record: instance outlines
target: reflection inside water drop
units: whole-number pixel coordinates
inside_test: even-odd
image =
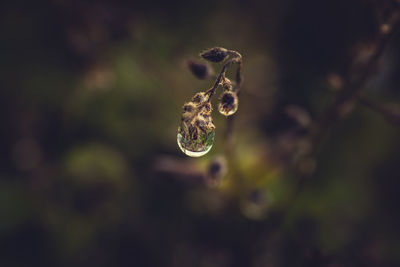
[[[193,140],[189,138],[184,138],[180,131],[181,127],[180,129],[179,127],[177,137],[177,142],[179,147],[182,151],[184,153],[189,156],[194,157],[199,157],[204,155],[208,153],[212,147],[214,139],[214,131],[211,131],[207,134],[201,134],[197,140]]]
[[[221,114],[225,116],[229,116],[234,114],[238,109],[238,98],[236,93],[232,91],[225,91],[222,95],[220,101],[219,106],[218,104],[218,109]]]

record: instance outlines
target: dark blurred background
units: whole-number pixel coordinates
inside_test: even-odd
[[[400,262],[398,190],[400,186],[400,127],[364,105],[355,105],[353,112],[330,129],[321,144],[318,154],[301,165],[301,170],[310,173],[290,207],[284,205],[296,189],[296,173],[292,167],[300,147],[308,145],[301,137],[308,130],[299,129],[318,117],[354,72],[353,64],[363,61],[379,39],[382,23],[399,5],[398,1],[349,0],[187,1],[64,1],[9,1],[0,2],[0,266],[298,266],[399,266]],[[213,81],[197,80],[186,67],[187,59],[197,60],[199,52],[215,45],[239,51],[244,57],[243,74],[245,78],[234,125],[234,153],[227,160],[227,172],[216,187],[205,182],[210,162],[223,159],[225,119],[215,110],[213,114],[216,130],[215,143],[210,153],[200,158],[187,158],[176,145],[176,135],[183,104],[197,92],[208,89]],[[362,95],[379,103],[400,103],[400,39],[398,33],[386,45],[373,74],[368,76]],[[214,64],[216,72],[222,65]]]

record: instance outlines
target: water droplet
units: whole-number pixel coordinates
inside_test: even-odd
[[[224,91],[220,98],[220,102],[218,106],[218,109],[221,114],[225,116],[229,116],[233,114],[237,111],[238,107],[238,98],[235,92],[229,91]]]
[[[228,110],[224,109],[222,105],[220,104],[218,108],[219,112],[223,115],[226,116],[230,116],[234,114],[237,110],[238,109],[238,105],[235,105],[233,109]]]
[[[195,139],[189,135],[187,131],[184,130],[184,126],[181,125],[178,129],[177,140],[178,145],[182,152],[189,156],[194,157],[199,157],[204,155],[208,153],[213,145],[214,137],[214,130],[206,132],[202,132],[195,137]]]

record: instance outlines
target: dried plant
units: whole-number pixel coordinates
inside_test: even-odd
[[[238,97],[239,90],[243,79],[241,71],[242,67],[242,57],[238,52],[220,47],[215,47],[205,51],[200,54],[202,58],[211,62],[218,63],[226,61],[221,70],[218,76],[214,77],[212,69],[207,64],[191,61],[188,62],[188,67],[198,79],[215,78],[215,82],[209,90],[195,94],[191,100],[183,105],[183,112],[180,125],[178,129],[177,140],[179,147],[186,155],[194,157],[199,157],[206,154],[211,148],[213,144],[215,127],[212,117],[212,107],[211,100],[218,88],[221,87],[223,91],[219,99],[218,111],[225,116],[231,116],[237,111],[239,102]],[[226,71],[233,63],[238,65],[235,83],[226,77]]]

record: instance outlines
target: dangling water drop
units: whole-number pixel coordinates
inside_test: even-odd
[[[211,118],[212,107],[208,100],[207,96],[203,91],[195,95],[190,102],[185,104],[183,108],[183,112],[180,125],[178,129],[177,140],[178,145],[182,152],[191,157],[199,157],[204,155],[209,152],[213,144],[214,138],[214,131],[215,127]]]
[[[225,116],[229,116],[234,114],[238,109],[238,98],[236,93],[232,91],[227,90],[225,91],[224,91],[220,98],[220,102],[218,106],[218,109],[221,114]]]
[[[182,152],[188,156],[195,157],[199,157],[204,155],[208,153],[212,147],[214,139],[214,129],[207,132],[203,132],[190,135],[188,130],[186,126],[182,123],[178,129],[177,140],[178,145]]]

